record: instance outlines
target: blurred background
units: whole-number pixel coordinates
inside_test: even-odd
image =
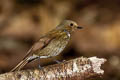
[[[63,60],[67,60],[82,56],[87,57],[95,56],[105,58],[107,59],[107,62],[103,65],[102,69],[104,69],[105,73],[103,77],[98,79],[101,80],[120,80],[120,1],[118,0],[0,0],[0,73],[4,73],[9,71],[14,67],[16,66],[18,62],[22,61],[21,60],[32,45],[33,43],[39,39],[41,35],[47,32],[56,27],[59,23],[65,19],[68,19],[76,21],[79,25],[84,27],[84,29],[80,30],[77,31],[73,34],[72,39],[69,45],[62,54],[55,58],[61,61]],[[33,68],[38,68],[38,61],[34,61],[24,67],[24,69]],[[40,61],[42,66],[43,66],[54,63],[52,59],[41,59]]]

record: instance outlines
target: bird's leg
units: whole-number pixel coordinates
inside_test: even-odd
[[[39,69],[43,69],[42,68],[40,65],[40,56],[39,58],[39,66],[38,64]]]
[[[63,62],[67,61],[65,60],[61,61]]]
[[[61,62],[55,59],[54,60],[55,62],[59,64],[60,62],[61,64]]]
[[[59,64],[60,63],[61,63],[67,60],[60,61],[55,59],[52,61],[54,61]]]

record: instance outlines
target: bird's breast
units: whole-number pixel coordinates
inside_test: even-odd
[[[67,35],[69,34],[64,34],[62,35],[54,37],[56,38],[52,40],[45,48],[40,51],[39,52],[39,57],[40,55],[42,59],[44,57],[45,58],[55,56],[61,53],[64,49],[68,43],[70,38],[71,37]]]

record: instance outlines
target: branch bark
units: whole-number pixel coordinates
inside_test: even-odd
[[[59,64],[56,64],[47,66],[40,70],[41,69],[27,70],[23,70],[14,72],[10,72],[3,74],[0,75],[0,80],[84,80],[94,76],[100,76],[104,74],[104,71],[100,69],[101,65],[101,64],[105,63],[106,59],[93,57],[87,58],[80,57],[82,58],[78,58],[67,61],[65,61]]]

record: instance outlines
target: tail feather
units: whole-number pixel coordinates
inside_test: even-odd
[[[30,56],[25,58],[20,62],[20,63],[11,70],[11,72],[16,71],[18,71],[22,68],[28,63],[36,59],[37,58],[39,57]]]
[[[18,71],[28,63],[28,59],[27,61],[28,58],[26,58],[23,60],[16,66],[11,70],[11,72],[16,71]]]

